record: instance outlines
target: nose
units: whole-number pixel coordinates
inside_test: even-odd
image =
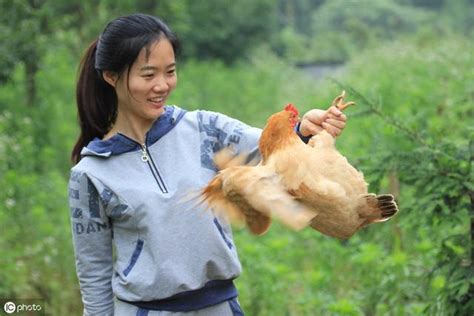
[[[156,92],[162,92],[168,90],[168,85],[166,79],[160,76],[158,76],[155,83],[153,87],[153,91]]]

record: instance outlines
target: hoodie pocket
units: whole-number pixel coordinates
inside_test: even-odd
[[[214,218],[214,223],[218,230],[221,236],[228,247],[230,249],[234,248],[231,242],[225,234],[225,233],[221,225],[217,219],[218,218]]]
[[[126,276],[128,275],[136,263],[142,251],[144,243],[144,240],[140,239],[138,239],[136,245],[129,263],[125,269],[123,271],[123,275]]]

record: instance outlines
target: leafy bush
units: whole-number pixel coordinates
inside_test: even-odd
[[[327,1],[320,9],[314,13],[312,29],[314,35],[311,40],[312,48],[317,60],[336,61],[340,62],[346,60],[357,52],[381,43],[389,42],[402,34],[413,33],[417,31],[418,27],[426,22],[429,15],[426,11],[417,9],[412,7],[402,6],[388,0],[380,1],[362,0],[364,1]]]
[[[268,235],[260,239],[250,237],[244,232],[237,231],[237,240],[245,271],[239,283],[242,292],[241,301],[252,315],[303,315],[324,314],[339,315],[390,314],[467,315],[473,312],[473,273],[471,228],[473,195],[473,131],[468,118],[473,118],[473,74],[464,70],[473,68],[466,40],[458,39],[425,46],[404,42],[391,45],[360,56],[348,65],[340,86],[348,90],[350,99],[356,99],[358,107],[348,111],[349,123],[338,144],[342,152],[365,173],[373,192],[394,192],[397,196],[401,210],[398,216],[386,224],[369,227],[346,242],[326,238],[313,231],[292,233],[278,226],[273,228]],[[328,104],[334,94],[331,83],[313,100],[317,104]],[[283,301],[283,306],[276,307],[274,301]],[[271,273],[279,269],[285,273]]]
[[[1,227],[0,246],[6,253],[0,260],[1,268],[0,298],[43,298],[48,304],[47,309],[54,314],[63,314],[72,308],[78,309],[80,305],[77,289],[77,281],[75,275],[67,201],[67,182],[69,165],[68,158],[75,126],[69,122],[74,121],[73,94],[72,83],[75,72],[71,73],[69,57],[65,51],[58,50],[48,57],[45,64],[47,71],[42,70],[38,75],[39,81],[39,104],[27,104],[25,100],[23,71],[21,64],[17,66],[14,77],[11,82],[0,89],[0,138],[0,219]]]

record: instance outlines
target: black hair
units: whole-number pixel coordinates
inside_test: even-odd
[[[72,161],[76,163],[81,159],[80,154],[83,147],[96,137],[102,138],[111,128],[117,117],[117,96],[114,88],[105,81],[102,76],[103,71],[111,71],[120,77],[125,70],[129,71],[142,49],[147,49],[147,55],[151,44],[162,38],[166,38],[171,44],[176,56],[179,51],[179,42],[176,36],[164,22],[155,16],[139,13],[120,17],[108,23],[99,37],[90,44],[81,61],[79,68],[79,76],[76,88],[76,99],[80,129],[80,135],[72,151],[71,156]]]

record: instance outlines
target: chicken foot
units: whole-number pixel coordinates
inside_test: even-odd
[[[355,102],[352,101],[344,103],[345,94],[345,90],[343,90],[341,94],[334,99],[331,106],[334,106],[341,111],[345,110],[346,108],[350,106],[355,105]]]

